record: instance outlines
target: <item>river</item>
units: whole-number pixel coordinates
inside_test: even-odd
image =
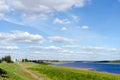
[[[93,71],[105,72],[110,73],[120,74],[120,64],[107,64],[99,63],[85,62],[87,63],[81,62],[71,62],[71,63],[57,64],[52,64],[55,66],[63,66],[67,67],[80,68],[87,68]]]

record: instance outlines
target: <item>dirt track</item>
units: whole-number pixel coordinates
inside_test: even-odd
[[[29,75],[29,76],[33,78],[31,79],[38,80],[47,80],[45,78],[37,75],[27,69],[25,69],[27,68],[22,65],[23,64],[17,63],[21,68],[21,70],[25,73],[27,74],[25,75]]]

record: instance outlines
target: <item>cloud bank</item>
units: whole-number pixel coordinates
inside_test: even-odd
[[[17,31],[12,31],[14,32],[6,33],[4,32],[0,32],[0,41],[3,42],[8,43],[6,42],[11,43],[43,43],[44,42],[44,38],[40,35],[36,34],[31,34],[27,32]]]
[[[70,9],[71,8],[75,7],[80,8],[86,6],[84,5],[88,3],[92,0],[57,0],[59,1],[51,0],[0,0],[0,17],[4,16],[6,13],[12,12],[15,13],[13,12],[18,12],[21,16],[22,17],[30,18],[30,16],[33,20],[33,18],[42,17],[40,16],[44,17],[48,15],[49,14],[56,12],[64,12]]]

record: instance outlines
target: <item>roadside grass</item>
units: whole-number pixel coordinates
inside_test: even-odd
[[[0,68],[0,80],[6,80],[8,78],[7,73],[4,69]]]
[[[35,74],[45,78],[45,80],[54,80],[52,79],[51,79],[45,75],[40,73],[37,72],[39,71],[29,69],[30,68],[35,68],[37,65],[37,67],[41,65],[36,63],[30,62],[24,62],[20,64],[22,65],[27,68],[27,69],[31,70],[31,72],[33,72]],[[48,64],[43,64],[46,65]]]
[[[0,80],[34,80],[30,77],[32,76],[27,75],[21,68],[18,64],[14,63],[7,63],[3,62],[5,63],[0,63],[0,68],[4,69],[7,73],[6,76],[7,74],[8,78],[4,78],[0,77]]]
[[[41,64],[38,65],[33,67],[33,66],[28,69],[35,71],[37,74],[41,75],[41,74],[47,77],[48,78],[52,79],[53,80],[120,80],[120,75],[115,74],[103,73],[99,72],[95,72],[87,70],[78,70],[70,68],[60,67],[51,66],[43,65],[39,65]]]

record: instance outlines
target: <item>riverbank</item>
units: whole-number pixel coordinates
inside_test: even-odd
[[[46,77],[52,80],[120,80],[120,75],[116,74],[112,74],[99,72],[96,72],[88,70],[84,69],[86,70],[83,70],[79,68],[78,70],[78,68],[74,69],[76,68],[61,67],[56,66],[42,65],[37,65],[39,66],[35,66],[28,68],[33,71],[34,71],[38,74],[41,75],[41,74]]]
[[[94,72],[101,73],[109,74],[118,75],[120,76],[120,74],[111,73],[107,72],[95,71],[91,68],[81,68],[71,67],[59,66],[57,67],[59,67],[67,69],[79,70],[82,71],[80,70],[85,70]]]
[[[120,80],[120,75],[114,74],[105,73],[90,71],[89,69],[75,68],[61,67],[57,66],[53,66],[40,64],[28,62],[24,62],[26,63],[2,63],[0,64],[0,68],[4,69],[7,73],[5,75],[8,77],[4,78],[0,78],[0,80]]]
[[[75,62],[71,63],[59,64],[53,64],[53,66],[59,66],[70,67],[77,68],[81,68],[85,69],[83,68],[88,69],[94,71],[95,71],[98,72],[96,71],[101,72],[105,72],[117,74],[120,74],[120,65],[118,64],[109,64],[101,63],[87,62],[86,63],[80,62]]]

